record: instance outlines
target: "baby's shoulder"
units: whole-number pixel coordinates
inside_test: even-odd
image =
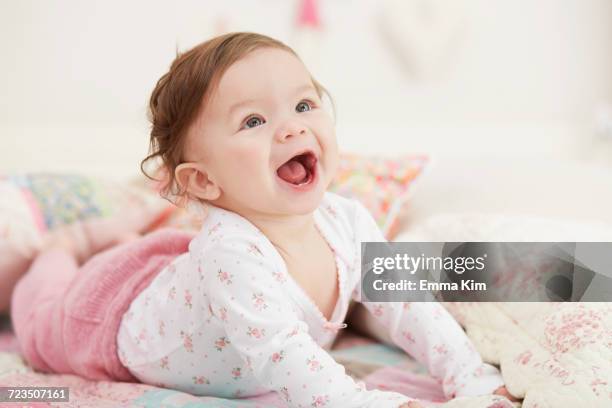
[[[213,257],[218,260],[252,260],[260,260],[262,265],[265,258],[266,263],[276,262],[275,251],[270,242],[261,231],[246,219],[235,213],[215,207],[211,207],[199,232],[189,245],[189,249],[192,259],[200,261],[204,258]]]

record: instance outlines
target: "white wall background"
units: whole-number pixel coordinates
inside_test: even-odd
[[[119,178],[137,174],[139,160],[145,155],[148,145],[146,103],[157,79],[168,69],[177,48],[182,51],[211,36],[220,29],[260,31],[295,45],[316,77],[331,91],[337,105],[339,142],[347,150],[384,153],[423,152],[438,156],[501,156],[591,160],[599,147],[595,121],[612,101],[612,0],[319,0],[323,28],[319,33],[295,32],[296,0],[154,1],[88,1],[66,0],[52,1],[0,1],[0,172],[31,170],[79,171]]]

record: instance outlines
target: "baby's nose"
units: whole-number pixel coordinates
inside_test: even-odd
[[[306,133],[306,127],[302,124],[298,122],[292,121],[294,122],[289,122],[282,126],[278,128],[276,137],[278,141],[283,142],[288,139],[295,136],[302,135]]]

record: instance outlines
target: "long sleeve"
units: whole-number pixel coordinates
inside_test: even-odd
[[[291,407],[397,407],[411,400],[400,394],[375,390],[367,391],[346,374],[343,366],[335,362],[331,356],[315,342],[308,332],[308,326],[300,317],[284,286],[287,280],[286,271],[279,263],[269,244],[263,239],[254,239],[246,235],[240,236],[224,236],[223,242],[210,245],[200,259],[202,268],[205,272],[205,284],[209,293],[210,309],[213,315],[224,327],[230,344],[239,352],[247,367],[262,385],[281,394]]]
[[[391,340],[405,351],[427,367],[429,373],[441,382],[445,395],[450,398],[461,396],[475,396],[491,393],[504,383],[500,373],[494,366],[484,363],[464,331],[443,306],[434,302],[362,302],[366,308],[386,329]],[[371,216],[364,207],[357,203],[355,223],[357,245],[361,242],[379,242],[386,241]],[[355,299],[359,292],[355,291]]]

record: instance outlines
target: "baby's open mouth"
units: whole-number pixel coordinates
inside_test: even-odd
[[[282,180],[295,185],[301,185],[309,183],[314,178],[317,159],[315,155],[311,152],[307,152],[300,154],[293,157],[282,165],[277,170],[277,174]]]

